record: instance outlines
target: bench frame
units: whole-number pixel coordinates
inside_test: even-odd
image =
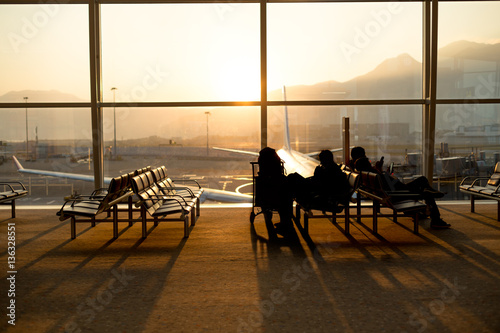
[[[11,217],[14,218],[16,217],[16,212],[15,208],[16,208],[15,200],[25,196],[28,194],[28,191],[24,185],[24,184],[18,181],[0,181],[0,186],[8,187],[10,191],[3,192],[0,195],[0,205],[11,205]],[[21,187],[21,189],[16,189],[17,187]]]
[[[482,198],[490,200],[497,200],[497,221],[500,221],[500,184],[494,185],[498,182],[498,178],[500,173],[500,162],[497,162],[493,173],[491,177],[475,177],[471,176],[465,177],[462,181],[459,186],[460,192],[470,195],[471,208],[471,212],[475,212],[475,196]],[[483,186],[482,183],[487,180],[487,184]],[[473,180],[471,184],[467,184],[471,179]]]
[[[147,238],[147,222],[153,222],[156,227],[159,222],[170,221],[180,221],[184,223],[184,238],[188,238],[190,233],[190,219],[191,221],[191,226],[194,226],[199,215],[197,213],[197,203],[200,201],[198,197],[187,198],[177,194],[170,194],[162,189],[155,181],[153,172],[149,171],[132,178],[132,188],[138,199],[134,206],[140,208],[141,214],[140,220],[142,223],[142,237]],[[172,217],[169,215],[180,215],[180,217]],[[149,213],[150,218],[146,217]]]
[[[130,219],[122,220],[118,220],[118,204],[127,201],[129,202],[129,206],[131,206],[130,200],[133,193],[130,189],[130,175],[126,174],[112,179],[107,189],[103,189],[95,190],[90,196],[80,195],[74,198],[67,199],[56,215],[58,215],[60,220],[63,221],[69,218],[71,219],[71,239],[76,239],[76,223],[90,223],[93,228],[97,222],[113,222],[113,238],[118,238],[118,222],[128,221],[131,225]],[[96,218],[102,213],[107,213],[107,218]]]
[[[349,192],[344,197],[340,199],[335,207],[329,206],[323,206],[313,205],[309,208],[307,208],[302,205],[296,200],[295,215],[295,220],[300,226],[301,220],[301,210],[304,211],[304,230],[308,233],[309,219],[314,218],[327,218],[333,223],[337,223],[337,218],[344,218],[345,224],[344,231],[346,235],[350,235],[350,204],[353,200],[352,196],[359,186],[361,178],[359,174],[346,170],[342,170],[346,175],[349,185]],[[345,214],[338,214],[342,212],[343,210]],[[318,211],[322,214],[314,213]]]
[[[382,176],[376,173],[361,171],[362,182],[360,186],[357,190],[358,194],[373,201],[372,212],[373,225],[372,230],[373,234],[378,234],[378,217],[391,217],[396,224],[398,216],[404,216],[413,215],[414,223],[413,232],[418,235],[419,219],[419,213],[426,211],[427,205],[419,201],[423,198],[419,194],[406,191],[386,191],[383,186]],[[382,214],[380,209],[385,207],[393,210],[392,214]],[[363,216],[360,214],[361,208],[361,198],[358,198],[357,208],[359,217]]]

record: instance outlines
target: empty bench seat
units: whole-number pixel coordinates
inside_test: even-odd
[[[56,213],[61,221],[71,218],[71,239],[76,238],[76,222],[90,222],[94,227],[96,222],[113,222],[113,238],[117,238],[118,234],[118,204],[127,200],[133,193],[130,188],[130,175],[126,174],[111,179],[108,189],[94,191],[91,195],[87,196],[80,195],[80,196],[66,200],[60,210]],[[96,219],[99,214],[112,211],[112,219]]]
[[[28,191],[22,183],[17,181],[0,181],[0,188],[3,188],[2,192],[0,192],[0,204],[5,205],[11,205],[11,217],[15,219],[15,200],[22,197],[26,196],[28,193]]]
[[[161,189],[155,181],[152,171],[149,171],[132,178],[132,188],[139,200],[134,204],[141,209],[142,229],[143,238],[147,237],[147,222],[152,221],[156,223],[166,221],[182,221],[184,224],[184,238],[189,237],[189,221],[191,217],[191,225],[194,225],[197,217],[195,213],[197,200],[196,198],[188,198],[177,195],[173,195],[168,192]],[[152,219],[146,218],[146,213],[150,215]]]
[[[484,199],[495,200],[497,201],[497,220],[500,221],[500,162],[497,162],[493,171],[492,175],[489,177],[473,177],[469,176],[464,178],[459,186],[460,192],[470,195],[471,203],[471,212],[475,212],[475,197],[479,197]]]

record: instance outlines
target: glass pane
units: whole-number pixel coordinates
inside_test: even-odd
[[[117,87],[116,100],[126,102],[165,101],[207,101],[256,100],[260,99],[260,75],[259,8],[257,4],[190,4],[186,5],[102,5],[103,94],[106,101],[112,101],[111,87]]]
[[[385,167],[394,162],[401,177],[420,173],[420,159],[412,155],[419,156],[421,152],[421,124],[421,106],[360,106],[288,107],[288,116],[291,148],[302,153],[318,152],[323,149],[334,149],[342,148],[342,117],[349,117],[350,127],[350,146],[364,146],[367,156],[374,162],[384,156]],[[280,148],[284,146],[285,113],[283,107],[273,107],[270,111],[270,145],[276,148]],[[342,150],[334,153],[336,163],[343,163]]]
[[[438,80],[437,93],[439,98],[460,98],[475,99],[500,97],[500,24],[497,15],[500,10],[500,2],[470,1],[472,2],[440,3],[439,12],[439,25]]]
[[[350,3],[268,4],[268,84],[270,100],[283,100],[281,87],[287,86],[287,99],[293,100],[421,98],[422,94],[422,3],[384,2],[386,3]]]
[[[132,108],[106,108],[104,114],[105,174],[109,176],[118,175],[147,166],[157,167],[165,165],[173,178],[189,177],[199,180],[204,187],[233,191],[239,186],[249,182],[248,175],[252,175],[250,161],[256,160],[256,156],[220,150],[215,148],[228,148],[254,152],[258,152],[260,147],[260,107],[222,107],[220,108],[148,108],[144,109]],[[114,133],[116,112],[116,146]]]
[[[6,38],[0,38],[0,58],[2,78],[0,82],[0,102],[23,102],[23,96],[29,96],[29,102],[71,102],[88,101],[90,97],[88,11],[85,5],[38,4],[36,5],[2,5],[0,12],[0,34]]]
[[[461,164],[459,169],[437,171],[437,175],[453,175],[456,173],[459,175],[488,175],[492,170],[495,164],[499,160],[500,148],[500,105],[496,104],[483,104],[472,103],[468,104],[448,105],[440,105],[437,110],[436,133],[436,153],[438,157],[447,158],[457,158]],[[463,163],[468,160],[474,162],[473,166]]]
[[[466,199],[463,194],[457,191],[458,185],[465,176],[481,176],[488,177],[492,174],[495,164],[500,161],[500,104],[478,104],[473,102],[468,104],[446,105],[438,105],[436,123],[435,176],[441,186],[448,185],[448,195],[444,198],[457,199]]]
[[[89,156],[92,152],[91,135],[91,118],[89,109],[0,109],[0,118],[9,120],[0,122],[0,133],[2,133],[0,165],[1,178],[5,180],[15,180],[23,182],[30,191],[30,195],[17,201],[20,204],[38,205],[49,204],[63,204],[63,198],[74,192],[83,193],[91,193],[94,187],[93,182],[60,178],[34,174],[20,173],[11,159],[14,155],[25,169],[31,169],[55,172],[61,172],[88,175],[93,175],[93,166],[89,161]]]

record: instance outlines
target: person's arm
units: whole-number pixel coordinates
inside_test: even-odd
[[[374,167],[377,171],[377,172],[381,174],[383,172],[384,156],[382,156],[380,160],[376,162]]]

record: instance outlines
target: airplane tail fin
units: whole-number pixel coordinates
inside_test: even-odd
[[[24,169],[23,167],[15,156],[12,156],[14,163],[15,164],[17,169],[19,170],[23,170]]]
[[[290,140],[289,126],[288,117],[288,110],[286,104],[284,107],[284,148],[288,151],[292,150],[291,149]],[[283,96],[285,103],[286,101],[286,88],[287,87],[283,86]]]

